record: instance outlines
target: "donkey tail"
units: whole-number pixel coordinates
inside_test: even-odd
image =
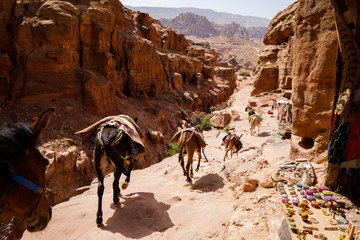
[[[183,148],[184,144],[182,142],[180,146],[179,153],[178,161],[180,164],[180,162],[183,157]]]

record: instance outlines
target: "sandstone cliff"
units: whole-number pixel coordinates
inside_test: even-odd
[[[57,111],[53,121],[53,125],[45,135],[47,140],[52,141],[57,138],[69,137],[74,138],[74,132],[83,128],[102,117],[121,113],[139,118],[139,124],[144,133],[147,150],[137,167],[141,168],[157,162],[167,155],[167,142],[176,131],[181,119],[181,108],[191,111],[196,110],[206,111],[213,105],[225,100],[233,93],[235,86],[234,69],[218,66],[216,51],[191,46],[183,35],[163,26],[145,13],[131,11],[116,0],[100,0],[96,1],[80,0],[28,0],[20,1],[10,0],[1,2],[0,8],[0,101],[3,105],[0,109],[1,119],[5,121],[28,120],[20,117],[27,111],[38,112],[50,106],[57,106]],[[69,153],[63,162],[76,161],[65,167],[58,167],[59,171],[66,172],[70,169],[76,173],[91,165],[77,163],[83,161],[82,154],[73,154]],[[58,156],[48,153],[56,169],[59,165],[54,164]],[[70,145],[78,146],[73,151],[79,151],[79,140],[74,140]],[[69,145],[65,140],[60,144]],[[94,176],[87,174],[89,179]]]
[[[315,161],[320,160],[326,151],[331,123],[331,116],[333,105],[335,89],[336,69],[337,43],[333,10],[329,1],[299,0],[275,16],[271,22],[264,37],[264,42],[267,46],[259,60],[258,72],[254,84],[252,95],[256,95],[277,89],[282,91],[291,90],[292,94],[291,99],[293,103],[293,117],[290,158],[304,157]]]

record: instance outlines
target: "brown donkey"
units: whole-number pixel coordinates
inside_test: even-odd
[[[196,170],[197,171],[199,170],[201,157],[201,148],[204,148],[206,145],[204,140],[200,132],[199,132],[194,129],[185,129],[178,132],[172,137],[171,142],[177,142],[179,146],[179,158],[178,160],[183,170],[183,174],[188,182],[192,182],[191,178],[193,175],[193,165],[192,167],[193,160],[193,156],[195,152],[198,154],[198,162]],[[188,161],[187,159],[186,170],[184,164],[184,155],[186,152]]]
[[[29,127],[27,125],[17,123],[7,127],[0,128],[0,215],[10,217],[14,216],[24,222],[28,231],[32,232],[44,230],[51,218],[52,212],[50,204],[46,195],[45,178],[45,174],[46,168],[49,163],[48,159],[43,156],[36,147],[40,134],[46,127],[50,120],[51,116],[55,109],[53,108],[46,111]]]
[[[229,150],[231,154],[231,159],[234,151],[237,155],[238,157],[238,153],[243,146],[241,140],[240,140],[243,135],[242,133],[240,137],[239,137],[234,133],[228,133],[222,140],[225,147],[226,152],[224,156],[224,162],[227,157]]]
[[[145,151],[145,147],[142,141],[143,135],[135,120],[126,115],[115,116],[107,117],[76,133],[82,136],[82,143],[88,143],[93,139],[95,142],[94,156],[95,162],[95,166],[98,177],[98,207],[96,221],[97,225],[101,226],[103,221],[102,202],[102,198],[104,190],[104,177],[107,172],[109,162],[114,166],[113,199],[114,204],[118,204],[120,191],[119,184],[119,180],[122,173],[126,176],[125,183],[122,184],[122,189],[126,189],[130,181],[130,176],[133,166],[140,154]]]

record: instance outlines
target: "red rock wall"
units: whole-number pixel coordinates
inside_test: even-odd
[[[113,0],[102,1],[50,0],[46,1],[34,0],[29,0],[25,2],[7,1],[1,4],[1,19],[0,28],[2,37],[0,44],[1,53],[0,62],[1,71],[0,80],[4,87],[0,88],[0,98],[27,104],[35,104],[41,101],[55,101],[65,98],[82,102],[85,110],[90,113],[100,116],[119,113],[116,99],[122,94],[131,97],[141,94],[152,96],[169,92],[169,88],[174,88],[172,76],[176,73],[180,73],[185,84],[197,84],[197,76],[200,72],[207,78],[213,78],[205,69],[209,68],[214,70],[216,62],[208,62],[201,56],[187,56],[189,51],[188,42],[184,36],[162,26],[159,22],[152,19],[147,13],[134,12],[125,8],[119,1]],[[203,99],[204,106],[211,103]],[[226,79],[221,75],[221,81]],[[178,76],[175,81],[179,81]]]
[[[145,13],[134,12],[126,8],[117,0],[29,0],[23,1],[5,0],[0,2],[0,119],[8,118],[10,122],[18,120],[19,113],[24,113],[24,109],[45,109],[50,106],[57,106],[57,112],[53,120],[54,124],[47,133],[47,140],[51,141],[58,138],[76,139],[75,132],[108,115],[123,114],[139,118],[138,123],[145,136],[146,153],[137,163],[136,168],[143,168],[160,161],[167,156],[168,143],[182,121],[181,109],[186,109],[189,113],[194,110],[206,111],[212,106],[229,98],[235,87],[235,71],[231,68],[218,67],[216,51],[191,46],[183,35],[165,27]],[[78,187],[93,179],[94,171],[88,158],[84,159],[76,153],[80,147],[77,140],[73,140],[77,147],[74,152],[70,149],[68,155],[62,162],[85,162],[84,168],[76,168],[70,173],[64,168],[54,166],[54,172],[48,171],[49,184],[54,190],[53,203],[61,202],[76,193]],[[56,144],[51,148],[58,154],[62,154],[62,150]]]
[[[291,99],[293,103],[293,119],[290,158],[297,158],[302,157],[316,161],[326,153],[331,122],[335,89],[336,73],[337,41],[334,20],[334,13],[329,1],[323,0],[318,1],[312,0],[299,0],[275,16],[271,22],[264,37],[264,43],[269,45],[265,50],[259,60],[259,64],[263,64],[255,77],[253,96],[261,93],[275,89],[285,90],[290,88],[292,92]],[[278,68],[278,75],[273,74],[268,68]]]
[[[293,106],[293,135],[291,141],[291,157],[305,157],[311,159],[317,160],[319,156],[327,150],[328,139],[331,126],[331,119],[334,101],[336,73],[337,41],[334,20],[334,13],[329,1],[301,0],[296,13],[292,51],[293,57],[293,81],[292,88],[293,92],[292,96]]]
[[[176,128],[179,115],[174,109],[184,108],[190,112],[194,110],[206,111],[213,105],[225,100],[233,93],[235,86],[235,71],[231,68],[222,68],[218,67],[216,51],[191,46],[183,35],[162,26],[159,21],[152,19],[148,14],[129,10],[116,0],[95,1],[79,0],[37,0],[0,2],[0,36],[0,101],[16,102],[23,104],[58,103],[64,100],[73,102],[73,107],[98,117],[123,113],[134,117],[141,116],[145,119],[152,119],[145,109],[153,106],[152,99],[157,107],[171,123],[166,123],[168,130],[172,124],[173,129],[162,133],[166,139],[170,139]],[[140,120],[145,132],[155,130],[159,127],[155,120],[144,123]],[[164,94],[172,100],[171,112],[166,109],[167,101],[162,104]],[[158,155],[165,155],[165,150]]]

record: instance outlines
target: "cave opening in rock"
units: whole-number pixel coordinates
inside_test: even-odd
[[[300,146],[305,149],[310,149],[314,147],[314,140],[315,139],[311,138],[305,137],[307,138],[303,138],[299,143]]]

